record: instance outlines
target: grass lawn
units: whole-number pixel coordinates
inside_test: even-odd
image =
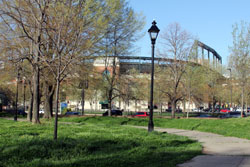
[[[127,127],[120,124],[127,124],[130,120],[126,118],[83,117],[81,118],[64,118],[60,119],[57,142],[53,140],[53,121],[49,122],[42,120],[42,125],[34,125],[28,122],[15,122],[11,120],[6,120],[0,117],[0,166],[23,167],[49,166],[58,167],[84,166],[85,167],[127,167],[131,166],[136,167],[155,167],[166,166],[170,167],[188,160],[197,155],[201,154],[201,145],[198,143],[185,137],[177,136],[164,133],[155,132],[149,133],[145,130]],[[136,119],[135,122],[144,122],[143,119]],[[63,121],[68,122],[79,122],[77,123],[63,123]]]
[[[3,117],[13,118],[14,120],[14,115],[15,115],[13,110],[13,113],[7,112],[3,112],[5,111],[1,112],[0,113],[0,118]],[[18,113],[17,117],[20,118],[25,118],[28,116],[20,115]]]
[[[219,119],[199,119],[195,118],[187,119],[174,119],[158,118],[154,118],[154,123],[155,127],[172,128],[192,130],[194,130],[206,132],[210,132],[223,135],[226,136],[232,136],[241,138],[250,139],[250,117],[246,117],[248,118],[241,118]],[[84,121],[95,123],[95,122],[116,125],[128,125],[147,126],[148,124],[148,119],[138,118],[129,118],[123,117],[125,118],[116,117],[118,118],[98,117],[72,117],[68,118],[62,118],[61,121],[74,122],[86,122]]]

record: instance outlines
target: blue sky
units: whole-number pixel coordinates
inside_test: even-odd
[[[157,25],[161,31],[160,34],[165,30],[170,23],[176,22],[181,25],[182,29],[186,30],[196,37],[202,42],[213,48],[221,55],[223,60],[223,64],[226,65],[228,57],[230,53],[228,48],[232,43],[232,25],[236,23],[240,23],[242,20],[250,23],[250,0],[211,0],[207,1],[201,0],[128,0],[131,7],[138,13],[142,13],[146,18],[146,23],[143,32],[147,32],[150,27],[153,19],[156,19]],[[144,37],[139,40],[135,45],[140,49],[134,54],[137,56],[151,56],[151,45],[149,37],[147,33],[146,33]],[[160,38],[156,41],[159,42]]]

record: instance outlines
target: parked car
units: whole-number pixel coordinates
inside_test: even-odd
[[[170,108],[165,110],[167,112],[172,112],[172,109]]]
[[[133,117],[148,117],[150,115],[146,112],[137,112],[133,115],[131,116]]]
[[[80,115],[80,112],[74,112],[68,111],[64,114],[67,115]]]
[[[250,112],[250,108],[247,108],[247,112]]]
[[[212,112],[212,108],[206,108],[202,110],[205,112]]]
[[[166,109],[165,112],[172,112],[172,109],[170,108],[168,109]],[[182,112],[182,109],[178,109],[177,107],[176,112]]]
[[[250,112],[250,108],[246,108],[248,109],[244,108],[244,112]],[[236,108],[235,111],[240,112],[241,112],[241,106],[240,108]]]
[[[117,115],[122,115],[122,111],[117,109],[115,110],[111,110],[111,117],[112,115],[119,116]],[[108,116],[108,109],[104,114],[103,112],[103,116]]]
[[[200,113],[195,117],[202,118],[213,118],[213,115],[205,113]]]
[[[39,114],[44,114],[44,109],[40,109],[39,112]]]
[[[241,116],[241,112],[228,112],[228,113],[221,115],[220,114],[220,118],[240,118]],[[243,113],[243,117],[246,117],[246,115],[244,111]]]
[[[24,116],[28,114],[23,110],[18,110],[17,113],[19,115],[23,115]]]
[[[203,111],[203,107],[198,107],[200,108],[195,108],[190,111],[194,112],[202,112]]]
[[[220,108],[220,112],[222,112],[226,113],[230,112],[230,108],[222,108],[221,110]]]

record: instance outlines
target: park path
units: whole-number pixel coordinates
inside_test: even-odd
[[[227,137],[220,135],[211,133],[195,131],[187,130],[164,128],[155,128],[156,131],[165,132],[172,134],[183,136],[186,136],[191,139],[199,141],[203,147],[203,151],[202,151],[204,155],[196,156],[191,160],[183,164],[177,165],[180,167],[250,167],[250,140],[233,137]],[[147,129],[147,127],[141,127],[135,126],[139,128]]]

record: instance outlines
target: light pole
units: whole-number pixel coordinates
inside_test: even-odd
[[[150,98],[150,110],[149,119],[148,128],[148,132],[150,132],[154,130],[153,117],[153,98],[154,82],[154,54],[155,44],[159,31],[160,31],[156,25],[157,24],[155,20],[154,22],[153,20],[151,28],[148,31],[149,34],[151,39],[152,49],[152,62],[151,77],[151,81]]]
[[[230,74],[230,78],[231,82],[230,81],[231,92],[231,96],[230,94],[231,98],[231,109],[232,107],[232,81],[231,68],[226,69],[229,70]]]

